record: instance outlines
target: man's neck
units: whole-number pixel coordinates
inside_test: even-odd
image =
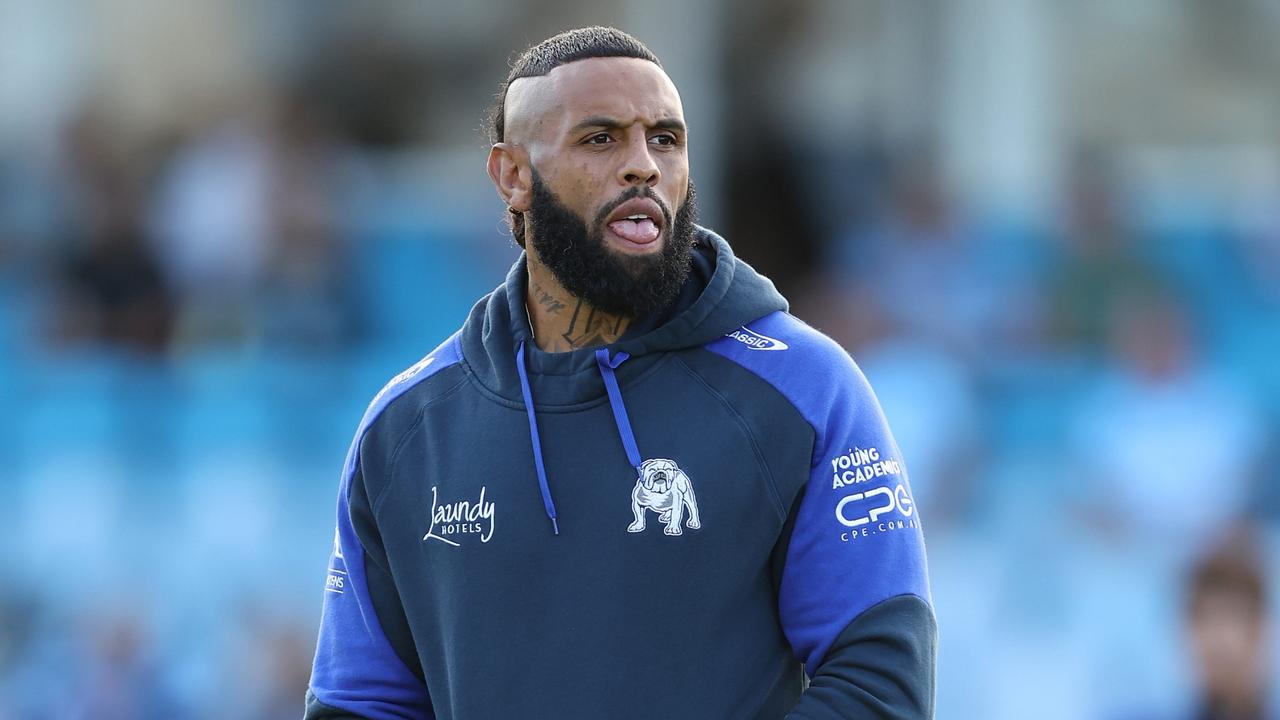
[[[565,352],[583,348],[602,346],[614,342],[621,337],[630,323],[630,318],[604,313],[567,292],[546,269],[531,265],[529,267],[526,306],[533,335],[539,348],[547,352]]]

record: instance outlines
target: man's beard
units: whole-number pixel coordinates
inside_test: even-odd
[[[687,197],[673,218],[669,209],[649,187],[631,187],[599,210],[590,228],[581,217],[561,202],[534,170],[532,180],[531,206],[526,215],[533,245],[539,259],[566,291],[599,311],[631,318],[641,317],[663,309],[675,299],[690,271],[694,228],[697,212],[693,184],[689,183]],[[656,202],[663,212],[664,244],[657,253],[630,255],[609,248],[605,237],[606,219],[622,202],[644,196]]]

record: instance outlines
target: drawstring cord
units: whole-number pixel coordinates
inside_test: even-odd
[[[519,345],[517,352],[516,362],[529,424],[535,465],[545,510],[552,524],[554,534],[559,535],[556,509],[549,488],[543,458],[535,411],[525,364],[525,345],[523,341]]]
[[[639,472],[642,463],[640,455],[615,374],[615,369],[631,357],[626,352],[619,352],[610,359],[607,349],[601,348],[595,351],[597,363],[604,382],[615,421],[630,464]]]
[[[618,352],[611,358],[606,348],[595,350],[597,365],[606,388],[608,398],[617,428],[629,462],[638,474],[642,461],[614,370],[631,357],[626,352]],[[547,479],[539,433],[526,365],[525,343],[521,341],[516,354],[516,364],[529,425],[536,471],[546,514],[551,522],[554,534],[559,535],[557,515]]]

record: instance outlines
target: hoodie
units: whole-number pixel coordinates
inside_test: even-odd
[[[833,341],[793,317],[770,281],[736,258],[723,238],[699,227],[688,281],[667,313],[637,323],[612,346],[561,353],[543,353],[532,340],[525,305],[527,275],[523,256],[498,288],[477,303],[460,330],[376,395],[355,434],[343,471],[306,719],[708,718],[932,718],[936,639],[921,527],[902,460],[872,390],[852,359]]]

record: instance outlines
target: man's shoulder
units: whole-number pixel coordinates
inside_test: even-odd
[[[780,310],[743,325],[705,347],[709,350],[728,358],[770,379],[792,377],[799,373],[812,373],[829,380],[834,376],[854,374],[860,376],[857,366],[847,352],[835,341],[824,333],[785,311]]]
[[[461,330],[452,335],[425,356],[389,380],[371,400],[362,419],[357,436],[362,435],[375,425],[399,425],[395,422],[382,422],[382,418],[416,414],[419,407],[456,386],[457,382],[450,382],[446,371],[459,365],[462,360],[460,337]]]
[[[832,413],[842,405],[863,406],[875,398],[863,373],[846,350],[829,336],[785,311],[777,311],[744,325],[706,346],[707,350],[729,359],[762,379],[780,393],[816,428],[826,426]]]

